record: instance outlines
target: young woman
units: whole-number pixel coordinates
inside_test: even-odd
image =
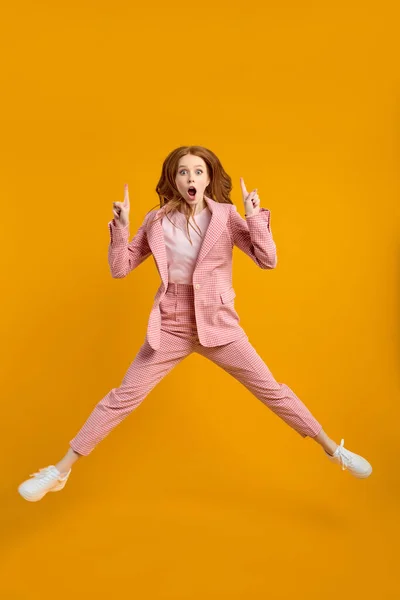
[[[156,191],[160,199],[160,208],[149,211],[133,239],[129,243],[129,220],[130,202],[127,184],[123,202],[113,202],[113,220],[108,223],[110,238],[108,257],[112,277],[123,278],[152,254],[161,278],[150,314],[145,341],[128,369],[119,387],[111,389],[95,407],[82,427],[70,442],[68,452],[57,464],[42,468],[19,486],[18,491],[28,501],[38,501],[47,493],[63,489],[78,458],[89,455],[99,442],[138,406],[155,386],[181,361],[194,351],[208,358],[237,379],[270,409],[303,437],[310,437],[322,447],[327,457],[360,478],[368,477],[373,469],[367,460],[343,447],[344,439],[339,446],[324,431],[321,425],[302,402],[287,385],[276,381],[268,368],[251,344],[239,321],[234,305],[235,292],[232,286],[232,249],[235,244],[262,269],[274,269],[277,264],[276,246],[271,233],[269,210],[261,207],[257,189],[248,192],[242,177],[240,181],[246,219],[241,217],[229,197],[232,187],[230,178],[213,152],[201,146],[183,146],[172,151],[164,161]]]

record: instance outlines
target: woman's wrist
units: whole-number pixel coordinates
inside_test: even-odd
[[[117,228],[119,229],[123,229],[127,227],[128,225],[129,227],[129,221],[128,223],[124,225],[120,223],[115,221],[115,219],[113,219],[113,225]]]

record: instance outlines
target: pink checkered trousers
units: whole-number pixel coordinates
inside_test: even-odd
[[[95,407],[81,429],[70,442],[71,448],[81,455],[88,455],[95,447],[104,438],[141,403],[154,387],[178,364],[186,357],[195,352],[211,360],[239,381],[270,409],[303,437],[315,437],[323,428],[302,402],[287,385],[276,381],[267,366],[251,344],[245,333],[233,342],[210,347],[202,346],[198,338],[194,307],[194,290],[191,284],[169,283],[166,294],[160,304],[161,318],[161,330],[160,347],[156,350],[151,347],[146,339],[127,371],[119,387],[111,389]]]

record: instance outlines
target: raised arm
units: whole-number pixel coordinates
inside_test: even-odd
[[[264,208],[260,208],[259,212],[250,216],[246,216],[245,219],[240,216],[234,204],[230,212],[230,226],[233,244],[239,247],[245,253],[262,269],[272,269],[276,267],[277,263],[277,257],[276,246],[271,233],[270,224],[270,211]]]
[[[112,278],[122,278],[139,265],[152,254],[147,240],[146,229],[147,220],[151,213],[149,213],[130,242],[129,241],[129,223],[123,227],[116,226],[114,219],[108,223],[110,238],[108,250],[108,260],[111,272]]]

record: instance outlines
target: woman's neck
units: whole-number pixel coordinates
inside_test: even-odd
[[[204,210],[207,206],[206,202],[203,200],[204,201],[200,204],[201,203],[197,203],[195,207],[193,207],[189,205],[189,212],[190,216],[194,215],[195,216]],[[183,213],[183,212],[179,207],[179,212]]]

